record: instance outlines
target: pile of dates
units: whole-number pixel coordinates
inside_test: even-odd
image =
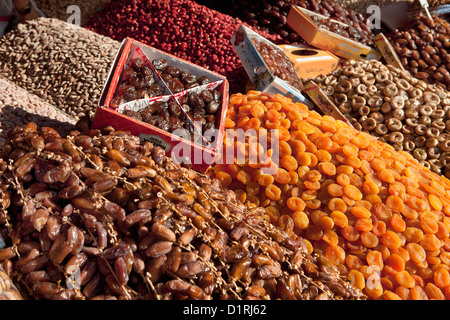
[[[177,93],[193,88],[210,83],[210,79],[206,76],[202,76],[198,77],[195,75],[179,69],[178,67],[168,65],[166,60],[162,58],[151,61],[153,65],[162,79],[169,89],[173,94]]]
[[[365,299],[360,291],[341,278],[331,263],[320,255],[308,254],[305,242],[295,235],[289,235],[262,219],[263,208],[249,208],[240,203],[233,192],[222,187],[219,182],[195,171],[175,165],[162,149],[129,134],[109,127],[99,130],[88,129],[80,125],[65,138],[49,127],[37,128],[33,122],[24,127],[17,127],[8,133],[8,145],[0,153],[0,230],[6,246],[0,248],[0,263],[25,299],[96,300],[122,299],[126,300],[225,299]]]

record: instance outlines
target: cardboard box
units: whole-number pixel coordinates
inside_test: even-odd
[[[251,80],[255,89],[262,92],[277,94],[281,94],[289,97],[295,102],[300,102],[310,107],[314,105],[296,88],[273,74],[252,42],[252,39],[265,42],[271,46],[273,46],[282,51],[279,47],[250,29],[242,25],[232,37],[231,42],[245,69],[247,74]]]
[[[292,5],[287,18],[287,24],[295,31],[310,45],[330,52],[338,56],[343,58],[356,60],[361,59],[371,60],[373,59],[378,60],[381,58],[381,54],[375,49],[327,30],[318,25],[310,18],[315,16],[321,19],[328,19],[328,17],[308,10],[295,5]],[[346,26],[344,23],[332,19],[330,21]]]
[[[311,46],[299,44],[300,45],[278,45],[284,52],[289,59],[293,62],[296,73],[301,78],[313,78],[322,75],[327,75],[336,69],[339,63],[339,58],[333,54],[327,51],[317,49]]]
[[[189,160],[192,168],[202,172],[206,171],[214,162],[222,147],[229,93],[228,81],[222,76],[137,41],[127,38],[122,42],[105,83],[103,90],[93,121],[93,128],[102,128],[111,124],[117,130],[129,131],[134,135],[138,136],[142,141],[150,141],[156,146],[160,146],[166,151],[166,155],[177,161],[185,163]],[[166,87],[162,96],[128,102],[119,106],[116,110],[110,107],[111,100],[113,99],[119,83],[120,77],[124,68],[129,65],[130,61],[137,54],[143,54],[151,61],[155,59],[163,58],[167,60],[168,65],[175,66],[183,70],[198,76],[206,75],[212,81],[200,88],[209,90],[216,89],[222,94],[222,104],[216,114],[216,126],[218,132],[210,142],[206,140],[197,125],[191,134],[182,133],[177,135],[164,131],[159,128],[124,115],[120,113],[125,109],[139,110],[156,101],[167,101],[171,99],[176,101],[181,96],[192,90],[199,90],[195,88],[174,94]],[[154,73],[156,82],[163,81]],[[190,118],[184,119],[189,122]]]
[[[340,120],[349,125],[352,126],[350,122],[342,113],[334,103],[330,100],[325,92],[313,81],[309,81],[305,84],[305,88],[304,90],[318,108],[319,106],[320,110],[325,114],[331,116],[337,120]]]

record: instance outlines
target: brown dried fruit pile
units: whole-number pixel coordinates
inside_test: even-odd
[[[92,116],[99,101],[103,86],[120,44],[116,41],[79,27],[54,19],[40,18],[20,25],[17,29],[7,34],[0,39],[0,75],[58,108],[77,120],[85,115]]]
[[[0,190],[2,207],[0,214],[1,233],[6,240],[6,247],[0,250],[0,262],[26,299],[304,299],[357,299],[364,298],[359,291],[341,278],[330,263],[324,257],[308,255],[303,240],[295,236],[289,237],[282,231],[265,222],[260,216],[265,210],[260,208],[249,209],[237,201],[234,193],[221,187],[218,182],[191,170],[175,166],[161,148],[154,147],[148,142],[141,144],[138,138],[110,128],[72,132],[67,138],[61,138],[52,128],[44,127],[39,130],[32,122],[25,127],[17,127],[8,134],[8,147],[2,152]],[[76,127],[82,130],[82,122]]]

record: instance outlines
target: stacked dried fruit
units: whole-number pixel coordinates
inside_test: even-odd
[[[450,117],[450,97],[449,92],[412,77],[398,69],[375,61],[345,61],[341,68],[326,76],[320,76],[314,79],[341,111],[350,121],[355,128],[369,133],[384,142],[391,144],[396,151],[403,150],[408,151],[422,164],[436,173],[443,174],[450,178]]]
[[[120,44],[116,41],[72,24],[55,19],[39,18],[19,25],[16,29],[4,35],[0,41],[0,75],[17,85],[63,111],[76,120],[86,115],[93,116],[101,95],[101,91]]]
[[[435,17],[431,20],[423,13],[414,17],[407,25],[400,30],[396,30],[388,36],[393,45],[394,49],[399,57],[403,66],[416,78],[424,80],[428,83],[435,83],[440,84],[450,90],[450,26],[447,21],[439,17]]]
[[[297,5],[304,8],[337,20],[350,26],[351,32],[359,35],[370,43],[373,36],[371,31],[367,24],[363,15],[352,10],[346,9],[334,1],[326,0],[287,0],[239,1],[233,0],[231,5],[227,2],[222,2],[206,0],[197,1],[209,7],[239,18],[250,25],[263,31],[279,35],[282,39],[276,44],[284,44],[288,43],[293,44],[300,43],[304,43],[304,40],[288,26],[287,21],[288,14],[292,5]]]
[[[304,299],[354,299],[363,298],[360,291],[341,279],[331,264],[322,256],[306,254],[304,240],[295,236],[289,236],[260,218],[261,208],[249,209],[238,202],[233,192],[220,186],[218,181],[174,165],[161,148],[154,147],[148,142],[141,144],[138,138],[110,127],[99,130],[76,131],[66,138],[62,138],[51,128],[45,127],[39,130],[32,122],[25,127],[17,127],[9,133],[8,146],[2,151],[0,191],[2,208],[0,214],[1,232],[8,246],[0,250],[0,259],[4,268],[26,299]],[[88,123],[79,123],[77,128],[81,129]]]
[[[286,97],[250,91],[246,94],[231,95],[226,126],[231,129],[256,130],[247,140],[224,137],[224,153],[236,155],[235,148],[247,156],[241,162],[218,164],[213,168],[214,176],[235,191],[240,201],[264,207],[266,212],[262,217],[283,229],[289,235],[296,234],[303,237],[310,251],[323,254],[357,287],[373,299],[450,299],[450,180],[432,172],[418,163],[410,154],[403,151],[395,151],[392,147],[329,116],[323,116]],[[265,151],[263,139],[279,140],[278,145]],[[263,160],[249,162],[257,157]],[[279,157],[272,158],[279,152]]]
[[[190,0],[151,1],[145,0],[114,0],[103,9],[95,14],[86,27],[99,33],[120,41],[127,37],[132,38],[164,51],[225,76],[229,80],[231,93],[244,92],[247,79],[245,70],[230,41],[233,35],[242,24],[240,20],[208,8]],[[261,35],[272,41],[277,40],[278,36],[259,31]]]

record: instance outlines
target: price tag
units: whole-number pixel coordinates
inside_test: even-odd
[[[432,19],[431,15],[428,9],[429,5],[427,0],[419,0],[420,5],[424,8],[429,19]]]

